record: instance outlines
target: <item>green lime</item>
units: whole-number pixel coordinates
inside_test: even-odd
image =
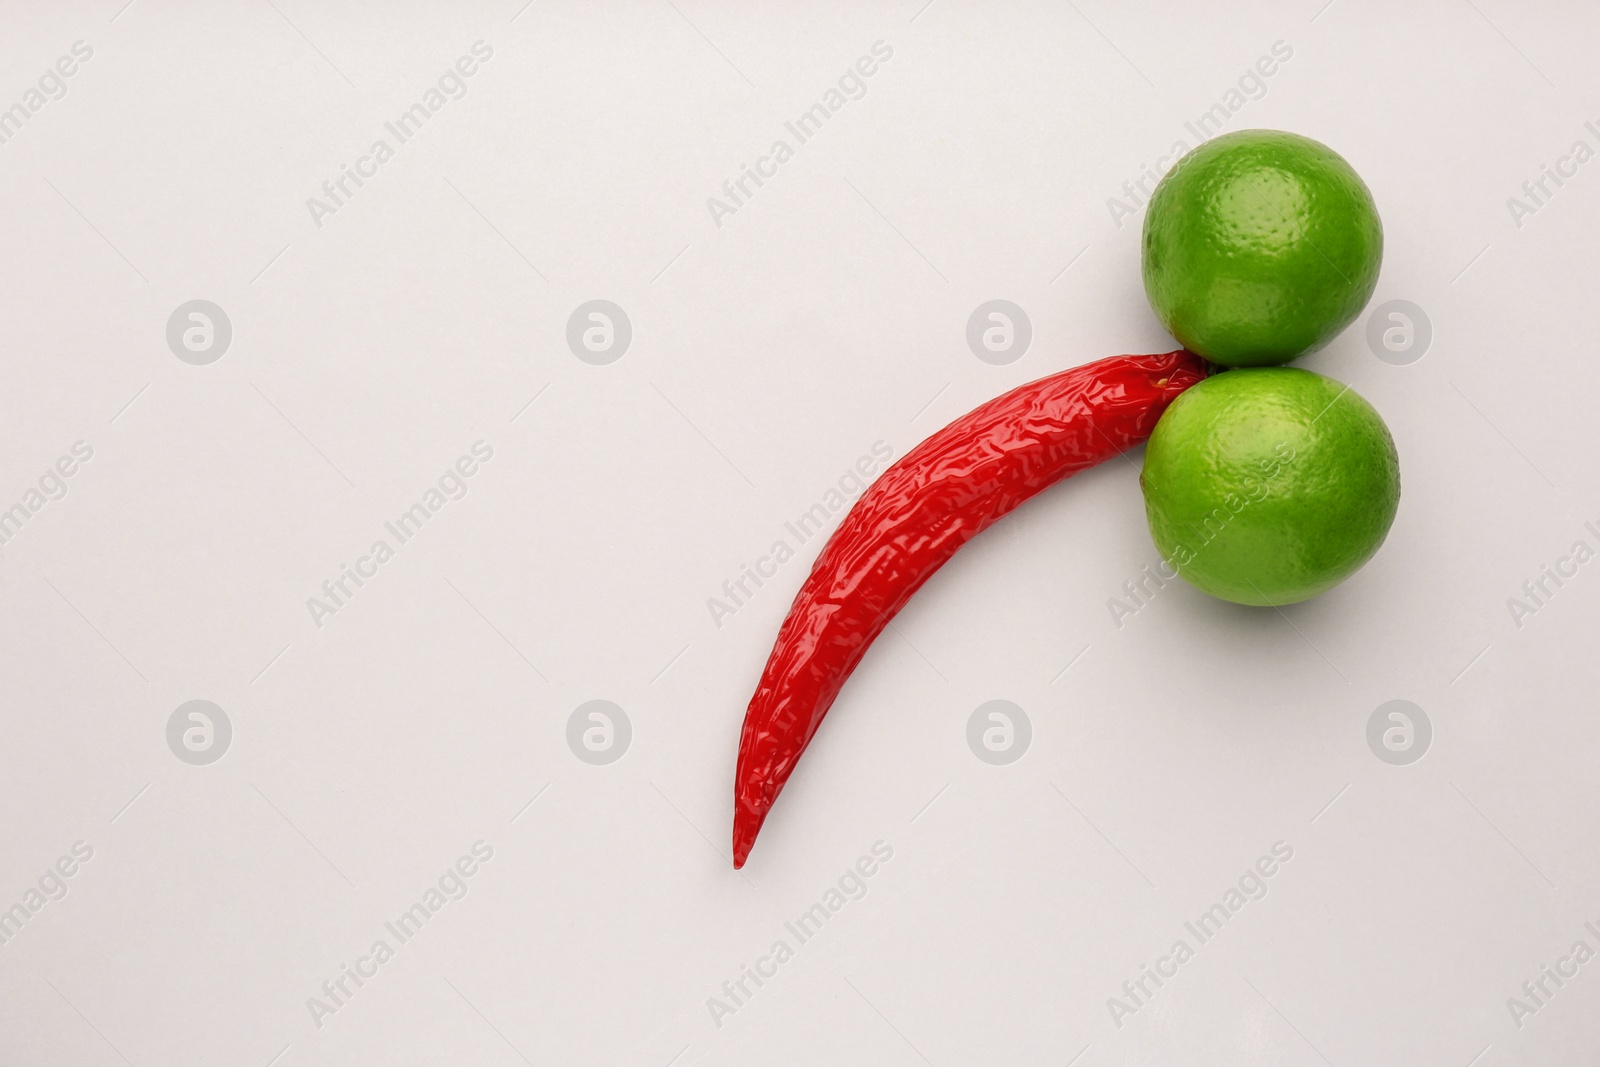
[[[1332,588],[1362,566],[1382,544],[1396,513],[1400,490],[1397,453],[1385,423],[1369,403],[1335,380],[1297,368],[1249,368],[1222,372],[1189,388],[1164,412],[1149,441],[1141,481],[1152,538],[1169,565],[1190,584],[1217,597],[1246,605],[1281,605],[1304,600]]]
[[[1232,367],[1277,365],[1323,347],[1359,314],[1374,290],[1382,258],[1382,227],[1371,193],[1345,159],[1315,140],[1281,131],[1247,130],[1218,136],[1187,154],[1159,183],[1148,207],[1143,230],[1143,277],[1147,296],[1160,321],[1186,348],[1216,363]]]

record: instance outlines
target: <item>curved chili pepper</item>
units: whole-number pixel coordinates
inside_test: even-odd
[[[875,638],[927,579],[970,539],[1046,487],[1145,441],[1171,400],[1207,374],[1205,361],[1183,349],[1162,355],[1117,356],[1025,384],[982,405],[925,440],[882,474],[862,495],[827,542],[791,606],[745,716],[736,770],[733,851],[735,868],[743,866],[769,810],[844,683]]]

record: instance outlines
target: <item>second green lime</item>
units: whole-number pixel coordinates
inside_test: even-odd
[[[1362,566],[1381,545],[1398,510],[1400,484],[1396,449],[1382,418],[1362,397],[1334,380],[1297,368],[1233,369],[1205,379],[1181,394],[1162,416],[1149,441],[1141,480],[1151,535],[1169,566],[1189,583],[1217,597],[1242,604],[1275,606],[1301,601],[1332,588]]]
[[[1376,286],[1382,255],[1382,226],[1369,189],[1339,154],[1313,139],[1281,131],[1245,130],[1213,138],[1188,154],[1161,180],[1150,202],[1143,227],[1143,278],[1148,298],[1159,319],[1182,345],[1213,362],[1232,367],[1278,365],[1323,347],[1359,315]]]

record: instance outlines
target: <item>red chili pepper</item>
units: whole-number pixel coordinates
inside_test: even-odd
[[[871,643],[922,584],[974,536],[1046,487],[1145,441],[1171,400],[1208,373],[1204,361],[1185,350],[1159,355],[1117,356],[1031,382],[984,404],[932,435],[882,474],[857,501],[822,550],[791,606],[744,719],[735,782],[734,865],[741,868],[771,807],[843,685]]]

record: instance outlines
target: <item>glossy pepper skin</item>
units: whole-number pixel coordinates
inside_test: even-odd
[[[822,550],[793,603],[746,712],[736,769],[733,853],[735,867],[742,867],[770,808],[843,685],[877,635],[925,581],[973,537],[1043,489],[1145,441],[1171,400],[1207,375],[1206,362],[1185,350],[1159,355],[1118,356],[1081,366],[1019,387],[976,408],[922,442],[882,474],[857,501]]]

